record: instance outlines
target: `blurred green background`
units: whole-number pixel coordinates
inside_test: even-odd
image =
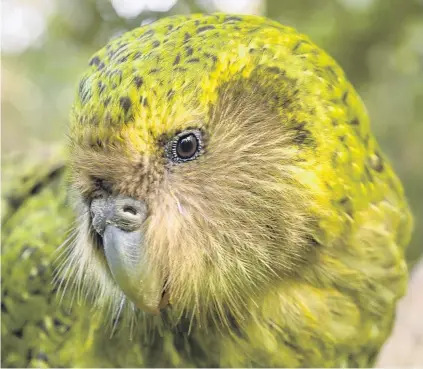
[[[423,0],[185,0],[2,0],[2,92],[1,97],[2,113],[1,141],[3,154],[16,150],[30,150],[37,146],[65,139],[68,115],[79,73],[85,68],[89,56],[113,37],[127,30],[171,14],[218,11],[261,14],[296,28],[333,56],[344,69],[365,102],[372,120],[374,132],[403,182],[416,218],[416,228],[409,255],[412,260],[423,250],[423,6]]]

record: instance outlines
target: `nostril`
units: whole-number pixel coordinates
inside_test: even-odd
[[[125,205],[123,208],[123,212],[128,213],[132,215],[136,215],[138,214],[137,210],[133,207],[128,205]]]

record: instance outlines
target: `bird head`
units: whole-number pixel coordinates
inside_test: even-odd
[[[91,58],[88,69],[81,78],[71,115],[69,139],[71,175],[71,190],[78,214],[76,233],[70,258],[76,279],[85,286],[100,304],[114,303],[126,298],[141,310],[155,314],[170,304],[176,312],[188,311],[198,317],[215,316],[224,321],[227,312],[240,319],[254,302],[281,280],[301,277],[301,269],[313,263],[316,256],[317,213],[325,214],[321,183],[316,178],[318,137],[307,123],[328,121],[345,113],[345,109],[331,109],[331,99],[341,91],[342,73],[333,61],[307,39],[292,29],[261,17],[215,14],[166,18],[129,32],[111,41]]]

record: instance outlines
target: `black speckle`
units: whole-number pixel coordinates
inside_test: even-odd
[[[88,88],[86,88],[87,77],[86,79],[85,77],[80,81],[79,86],[79,95],[82,103],[86,103],[89,99],[90,95],[90,92]]]
[[[111,58],[115,59],[116,58],[124,52],[127,46],[127,43],[122,43],[124,44],[119,45],[117,49],[115,49]],[[128,56],[123,56],[126,57]]]
[[[297,343],[291,338],[293,337],[289,337],[287,340],[283,339],[282,338],[282,343],[288,347],[289,347],[296,352],[301,352],[301,346],[295,344]]]
[[[2,301],[1,304],[1,312],[4,313],[8,313],[8,310],[6,306]]]
[[[139,76],[135,76],[134,79],[135,86],[139,89],[142,86],[143,82],[143,78]]]
[[[346,104],[348,97],[349,94],[347,90],[343,95],[342,98],[343,103],[344,103]]]
[[[153,74],[159,72],[160,70],[160,68],[154,68],[150,70],[149,73],[149,74]]]
[[[167,97],[169,101],[174,95],[175,93],[176,92],[172,89],[170,89],[167,94]]]
[[[369,182],[373,182],[373,175],[372,175],[370,170],[366,164],[365,169],[365,173],[367,178]]]
[[[310,131],[299,131],[295,138],[295,142],[298,144],[303,144],[306,140],[308,137],[308,133],[306,133]]]
[[[103,103],[104,107],[107,107],[109,105],[111,98],[109,95],[104,101]]]
[[[338,152],[337,154],[337,152],[333,152],[331,155],[331,163],[333,167],[336,167],[337,163]]]
[[[339,202],[342,206],[343,205],[348,202],[348,198],[347,197],[343,197]]]
[[[110,60],[111,59],[114,57],[115,53],[115,51],[110,49],[107,54]]]
[[[210,30],[215,29],[215,26],[209,25],[201,27],[200,26],[197,30],[197,33],[201,33],[207,30]]]
[[[300,46],[304,43],[307,43],[303,40],[300,40],[300,41],[296,43],[293,49],[292,49],[294,52],[297,51]]]
[[[141,96],[140,101],[144,107],[148,107],[148,104],[147,97],[142,97]]]
[[[98,81],[98,85],[99,93],[100,96],[103,92],[106,86],[101,82],[103,81]]]
[[[359,121],[358,118],[355,118],[350,121],[349,122],[350,125],[359,125]]]
[[[190,47],[186,47],[186,54],[187,56],[191,56],[192,55],[194,50],[193,49],[193,48],[189,46]]]
[[[278,99],[276,100],[284,109],[288,109],[291,104],[293,103],[293,99],[291,97],[284,95],[278,95]]]
[[[278,106],[281,102],[281,96],[277,91],[276,93],[272,93],[271,96],[272,99]]]
[[[98,56],[94,56],[90,61],[89,64],[90,66],[94,65],[98,66],[99,65],[101,61],[99,57]]]
[[[133,56],[133,60],[139,59],[142,55],[142,53],[140,52],[136,52]]]
[[[157,40],[152,43],[152,48],[156,48],[156,47],[160,46],[160,41]]]
[[[180,53],[179,52],[175,59],[173,63],[174,66],[178,64],[179,64],[181,56],[180,57]]]
[[[370,135],[368,133],[364,138],[363,140],[366,148],[368,148],[370,139]]]
[[[198,58],[192,58],[188,60],[187,59],[187,63],[197,63],[201,60]]]
[[[186,72],[187,70],[187,68],[181,67],[176,67],[175,66],[174,71],[182,72]]]
[[[332,78],[337,79],[337,75],[334,69],[332,69],[334,68],[330,66],[326,66],[325,68],[331,76]]]
[[[23,328],[12,331],[12,334],[17,337],[20,338],[24,337],[23,336],[23,329],[21,329]]]
[[[383,161],[379,153],[377,152],[369,158],[369,164],[372,169],[379,173],[383,171],[384,170],[384,166]]]
[[[353,208],[351,200],[347,197],[344,197],[339,200],[339,204],[343,207],[345,212],[351,217],[352,217],[353,213]]]
[[[106,115],[105,120],[106,126],[113,126],[114,124],[113,118],[112,117],[109,111]]]
[[[270,67],[266,68],[266,71],[270,73],[277,74],[282,74],[280,73],[284,74],[285,73],[281,72],[280,68],[276,67]]]
[[[123,109],[124,109],[125,113],[126,114],[129,110],[131,107],[132,103],[130,98],[128,97],[121,97],[120,100],[120,104]]]
[[[217,61],[217,57],[215,55],[208,53],[204,53],[204,55],[205,57],[213,60],[213,63],[216,63]]]
[[[39,193],[41,190],[43,186],[41,182],[33,186],[30,192],[31,195],[35,195]]]
[[[242,18],[234,16],[229,16],[225,18],[224,21],[225,22],[238,21],[242,21]]]
[[[116,77],[117,77],[119,85],[122,81],[122,71],[120,70],[115,70],[111,73],[110,77],[116,79]]]
[[[332,190],[332,187],[329,183],[325,181],[324,183],[327,189]]]
[[[309,244],[314,247],[321,247],[322,245],[311,235],[307,235],[306,238],[308,242],[308,244]]]
[[[147,31],[140,36],[139,37],[138,39],[148,38],[152,36],[154,34],[154,30],[151,29]]]
[[[104,61],[103,63],[102,61],[99,66],[98,65],[97,69],[100,70],[104,69],[105,65]]]
[[[300,145],[305,143],[306,141],[310,141],[311,139],[311,133],[309,130],[305,129],[306,124],[307,123],[303,122],[294,127],[295,132],[296,131],[294,139],[294,142]]]
[[[172,30],[174,26],[171,24],[167,26],[169,32],[170,31]]]
[[[185,33],[184,37],[184,41],[183,42],[185,43],[189,41],[191,37],[192,36],[188,33]]]

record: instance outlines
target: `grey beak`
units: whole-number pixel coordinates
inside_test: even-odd
[[[94,199],[91,204],[92,226],[102,236],[105,255],[111,274],[123,293],[141,309],[153,313],[158,313],[162,295],[163,282],[151,269],[147,257],[142,227],[147,215],[147,208],[145,202],[122,196],[110,196],[102,198]]]

